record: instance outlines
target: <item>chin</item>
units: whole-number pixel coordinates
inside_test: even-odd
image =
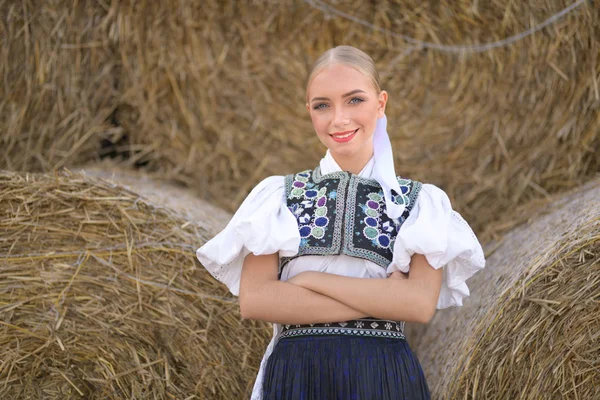
[[[338,143],[335,143],[334,146],[328,147],[333,156],[337,155],[347,158],[345,157],[350,157],[358,153],[359,152],[359,148],[360,146],[351,145],[341,146],[340,147]]]

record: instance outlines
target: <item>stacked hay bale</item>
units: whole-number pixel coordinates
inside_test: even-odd
[[[115,184],[119,177],[111,174],[111,182],[67,171],[57,174],[0,173],[0,383],[0,397],[4,399],[41,398],[80,399],[189,398],[234,399],[248,397],[263,352],[271,333],[266,324],[240,319],[236,300],[196,262],[194,250],[224,226],[230,216],[194,199],[180,199],[181,203],[198,208],[196,215],[183,214],[158,205],[161,195],[167,197],[176,189],[161,186],[161,192],[151,201]],[[151,192],[157,187],[138,178],[137,186]]]
[[[88,176],[102,179],[102,180],[127,189],[141,196],[151,205],[175,211],[187,220],[197,224],[207,231],[215,234],[223,229],[226,223],[231,219],[231,215],[216,206],[201,200],[202,193],[194,188],[187,188],[182,185],[163,178],[158,174],[150,174],[137,170],[124,168],[117,163],[104,160],[98,163],[88,165],[79,170],[74,170]]]
[[[573,2],[556,0],[538,4],[460,1],[447,4],[385,1],[376,3],[348,0],[336,2],[334,8],[388,30],[383,33],[342,17],[320,2],[233,2],[188,0],[159,2],[114,1],[97,3],[57,1],[21,6],[7,1],[0,5],[0,15],[5,15],[3,53],[8,61],[0,65],[6,88],[0,87],[0,99],[5,118],[0,121],[0,130],[11,133],[3,138],[0,168],[21,169],[69,165],[106,151],[127,156],[131,164],[144,164],[149,169],[201,189],[206,199],[223,203],[230,211],[236,208],[254,184],[264,177],[314,167],[324,151],[313,132],[304,104],[304,80],[313,61],[323,50],[342,43],[358,46],[373,56],[382,75],[383,87],[389,91],[388,119],[399,173],[442,186],[484,240],[521,222],[518,206],[587,181],[600,167],[599,73],[600,9],[584,2],[551,26],[510,45],[481,53],[456,53],[424,48],[397,35],[448,45],[485,43],[522,32],[555,14]],[[102,151],[100,139],[110,147]]]
[[[528,399],[551,398],[600,399],[600,353],[598,349],[600,326],[600,182],[596,180],[582,189],[554,201],[547,214],[509,233],[488,259],[486,268],[470,279],[471,297],[462,308],[449,309],[437,314],[419,339],[416,350],[431,385],[433,399]]]
[[[533,6],[527,4],[461,1],[449,4],[385,1],[374,4],[349,0],[335,2],[335,8],[388,30],[384,32],[357,24],[318,1],[251,2],[193,1],[136,2],[132,1],[76,2],[1,2],[0,169],[47,172],[56,167],[81,165],[111,155],[131,166],[143,166],[156,177],[175,179],[228,210],[235,209],[255,183],[264,177],[314,167],[324,150],[314,134],[304,106],[304,80],[313,61],[322,51],[339,44],[355,45],[373,56],[382,75],[382,86],[389,92],[388,119],[399,174],[442,186],[484,242],[526,220],[532,204],[548,203],[552,196],[591,179],[600,168],[599,76],[600,10],[578,0],[576,9],[547,28],[510,45],[482,53],[456,53],[424,48],[397,35],[448,45],[490,42],[528,29],[572,3],[565,0],[549,1]],[[158,397],[187,395],[240,397],[249,390],[268,334],[263,324],[240,323],[232,298],[195,262],[192,252],[228,218],[208,210],[195,222],[194,210],[177,215],[156,205],[179,206],[157,196],[151,202],[119,187],[77,175],[3,175],[0,200],[2,268],[0,298],[3,326],[0,378],[6,382],[0,391],[4,397],[135,397],[142,393]],[[507,373],[482,383],[489,372],[476,371],[476,381],[460,378],[455,389],[504,393]],[[500,298],[500,289],[483,285],[472,298]],[[566,373],[571,378],[583,395],[595,379]],[[480,323],[492,326],[488,315],[466,314],[473,329]],[[520,259],[540,254],[540,265],[552,265],[545,246]],[[156,183],[140,183],[120,175],[136,193]],[[560,313],[563,299],[546,304]],[[522,392],[528,397],[536,394],[533,383]],[[460,350],[480,352],[470,341]],[[439,314],[460,317],[455,309]],[[240,368],[234,354],[244,354]],[[242,330],[226,333],[227,325]],[[475,357],[467,365],[482,365]],[[439,335],[434,328],[427,337]]]
[[[118,104],[118,54],[110,33],[110,16],[100,3],[26,1],[22,2],[1,2],[0,7],[0,43],[1,49],[0,76],[0,168],[16,171],[47,171],[53,168],[85,162],[99,157],[102,139],[116,140],[124,134],[123,128],[114,123],[114,112]]]

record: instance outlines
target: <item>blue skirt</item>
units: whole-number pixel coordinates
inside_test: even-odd
[[[308,335],[310,336],[286,337],[280,338],[268,360],[263,383],[263,400],[413,400],[430,399],[429,390],[421,366],[405,339],[391,338],[332,335]]]

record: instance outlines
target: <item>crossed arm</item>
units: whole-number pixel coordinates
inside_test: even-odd
[[[319,272],[303,272],[287,281],[277,280],[278,254],[259,256],[250,254],[245,259],[242,271],[240,290],[240,309],[243,318],[254,319],[285,324],[300,324],[343,321],[367,316],[385,319],[427,323],[434,315],[442,280],[442,269],[436,270],[430,266],[423,255],[415,254],[411,260],[410,274],[407,279],[401,272],[394,272],[389,278],[377,279],[355,278]]]

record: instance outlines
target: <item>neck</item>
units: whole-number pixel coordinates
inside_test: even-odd
[[[347,156],[331,153],[332,156],[342,171],[346,171],[356,175],[359,174],[373,156],[372,148],[370,152],[363,152],[360,154],[356,154]]]

